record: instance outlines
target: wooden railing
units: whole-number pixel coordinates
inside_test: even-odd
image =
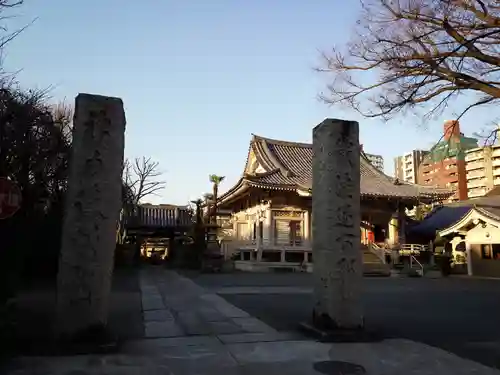
[[[373,253],[379,258],[382,263],[386,263],[385,257],[386,253],[386,249],[381,247],[376,243],[369,243],[367,246],[368,250]]]
[[[245,257],[254,260],[259,260],[263,251],[268,252],[282,252],[281,258],[285,259],[287,253],[304,253],[304,260],[308,262],[310,258],[309,254],[312,254],[312,242],[304,240],[300,242],[292,243],[287,241],[282,243],[276,243],[275,241],[262,239],[254,240],[240,240],[222,241],[222,248],[226,258],[230,257],[235,253],[239,253],[242,260]],[[429,245],[413,244],[402,244],[399,251],[399,255],[418,255],[422,252],[431,251]],[[378,257],[382,263],[386,262],[385,255],[391,253],[392,249],[386,249],[375,243],[365,245],[367,249]]]
[[[135,205],[137,206],[127,207],[123,216],[124,224],[126,228],[133,228],[144,227],[153,228],[184,227],[192,224],[192,217],[190,212],[186,209],[177,207],[175,208],[169,208],[158,206],[147,206]]]
[[[307,240],[293,241],[278,241],[263,239],[255,239],[253,240],[232,240],[227,242],[234,248],[249,249],[253,249],[257,250],[262,248],[266,250],[277,250],[286,249],[292,251],[297,251],[312,250],[312,242]]]
[[[399,252],[400,255],[419,255],[421,251],[422,252],[430,251],[431,250],[429,245],[415,244],[402,244],[400,249]]]

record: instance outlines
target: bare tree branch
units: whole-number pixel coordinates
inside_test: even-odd
[[[428,115],[438,114],[448,106],[448,102],[466,92],[476,93],[470,97],[471,103],[464,109],[459,109],[460,117],[469,110],[481,105],[497,103],[500,97],[500,7],[496,0],[367,0],[362,3],[362,13],[353,37],[344,49],[334,48],[331,53],[321,53],[321,65],[316,70],[329,77],[326,93],[320,93],[320,99],[329,104],[348,105],[364,116],[388,118],[405,110],[426,107]]]
[[[151,158],[141,157],[143,158],[135,158],[132,164],[129,160],[125,160],[123,168],[123,178],[124,184],[128,192],[131,203],[137,204],[149,195],[155,195],[161,190],[165,188],[165,181],[158,181],[157,178],[162,174],[158,169],[159,163],[151,160]]]

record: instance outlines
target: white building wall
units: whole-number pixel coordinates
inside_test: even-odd
[[[371,154],[365,153],[366,156],[369,161],[378,169],[382,171],[384,171],[384,160],[382,156],[380,155]]]

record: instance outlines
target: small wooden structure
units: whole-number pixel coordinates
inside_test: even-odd
[[[150,233],[174,231],[181,232],[189,230],[193,224],[193,219],[190,210],[186,207],[165,207],[161,205],[140,205],[130,206],[125,208],[122,216],[123,226],[128,232],[145,232]]]
[[[174,241],[175,237],[183,236],[191,231],[194,223],[191,211],[187,207],[183,207],[167,205],[154,205],[141,204],[122,208],[117,237],[117,242],[121,244],[130,243],[136,246],[135,254],[137,258],[141,252],[141,247],[151,239],[169,239],[163,243],[166,247],[165,252],[170,260],[174,255]],[[146,246],[146,254],[152,253],[147,251],[148,247]]]
[[[497,206],[473,206],[461,219],[439,232],[440,236],[450,239],[453,254],[455,259],[462,258],[467,265],[468,274],[472,276],[500,277],[500,200]]]

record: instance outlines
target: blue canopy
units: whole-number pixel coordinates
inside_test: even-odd
[[[437,231],[447,228],[462,219],[470,210],[475,205],[471,204],[470,205],[458,206],[444,206],[438,207],[426,217],[423,221],[408,229],[408,235],[413,237],[417,236],[434,238]]]

